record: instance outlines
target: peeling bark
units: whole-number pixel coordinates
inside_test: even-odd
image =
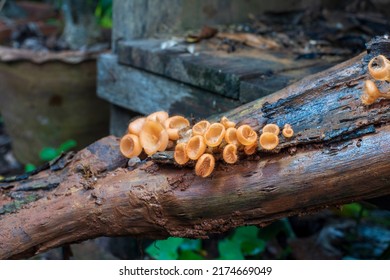
[[[118,139],[111,136],[101,139],[75,155],[69,154],[46,166],[44,170],[34,175],[9,179],[0,184],[0,259],[27,257],[66,244],[100,236],[129,236],[158,239],[173,236],[205,238],[212,233],[219,233],[241,225],[264,225],[276,219],[292,215],[309,213],[324,208],[362,199],[366,199],[390,194],[390,124],[389,100],[381,100],[370,106],[362,106],[360,99],[362,82],[368,78],[366,68],[368,60],[379,51],[389,57],[389,42],[379,38],[369,45],[368,52],[324,72],[309,77],[287,88],[262,99],[240,107],[225,114],[230,119],[243,123],[249,123],[258,130],[266,123],[291,124],[297,134],[293,139],[281,141],[279,149],[271,153],[261,150],[254,156],[242,159],[235,165],[218,164],[212,176],[205,179],[196,177],[191,167],[175,167],[169,153],[160,154],[141,162],[137,166],[127,167],[127,161],[119,154]]]

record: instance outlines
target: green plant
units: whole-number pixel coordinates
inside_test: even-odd
[[[99,0],[94,13],[99,25],[104,28],[111,28],[112,26],[112,0]]]
[[[165,240],[159,240],[150,245],[146,250],[146,251],[152,258],[160,260],[175,260],[179,259],[184,260],[205,259],[200,255],[201,245],[201,240],[194,240],[183,238],[175,238],[171,237]]]
[[[240,227],[235,230],[232,235],[222,240],[218,244],[218,248],[220,256],[219,259],[226,259],[241,260],[247,257],[254,256],[259,254],[263,252],[266,246],[266,240],[259,238],[259,233],[260,229],[255,226],[248,226],[246,227]]]
[[[219,259],[224,260],[261,259],[264,252],[269,241],[274,239],[278,234],[283,233],[288,238],[294,238],[295,236],[287,219],[281,219],[264,228],[259,228],[255,226],[246,226],[237,228],[225,238],[218,241],[218,246]],[[146,250],[150,257],[160,260],[177,260],[175,259],[196,260],[204,259],[207,255],[207,248],[202,248],[202,241],[197,239],[174,238],[172,237],[165,240],[159,240],[150,245]],[[277,258],[286,258],[291,251],[288,245]]]
[[[61,153],[66,152],[76,147],[77,146],[77,142],[75,140],[71,139],[59,144],[61,145],[57,148],[51,147],[44,147],[41,151],[39,155],[40,160],[45,161],[45,162],[50,161],[61,155]],[[29,163],[27,164],[26,164],[24,168],[25,172],[30,172],[36,169],[36,165]]]
[[[346,204],[342,206],[339,212],[339,215],[343,217],[353,218],[354,219],[359,220],[362,218],[367,216],[368,215],[368,211],[359,203],[349,203],[351,204]]]
[[[62,143],[58,148],[48,147],[44,147],[41,151],[39,155],[40,159],[43,161],[50,161],[57,157],[62,153],[68,151],[77,146],[77,142],[74,140],[70,139]]]

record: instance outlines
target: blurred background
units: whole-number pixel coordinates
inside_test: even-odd
[[[66,0],[22,1],[0,0],[0,179],[30,171],[70,150],[78,150],[109,134],[122,136],[130,119],[161,110],[190,117],[194,120],[220,113],[274,92],[308,75],[321,71],[365,51],[365,44],[376,35],[387,35],[389,29],[390,1],[382,0],[363,1],[309,0],[242,1],[236,0],[221,1],[133,0]],[[390,226],[389,197],[353,203],[307,215],[286,218],[263,227],[250,226],[238,228],[205,240],[174,238],[160,241],[135,239],[124,237],[103,237],[60,248],[38,255],[34,259],[374,259],[390,259]],[[208,60],[202,60],[202,54],[207,54]],[[173,64],[171,57],[178,57]]]

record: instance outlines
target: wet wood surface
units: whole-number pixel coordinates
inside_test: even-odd
[[[363,54],[333,68],[309,77],[276,93],[230,111],[225,114],[233,120],[243,123],[249,123],[258,131],[265,123],[291,123],[297,135],[290,141],[282,141],[279,149],[271,153],[259,150],[252,158],[243,158],[235,165],[218,164],[212,176],[205,179],[196,177],[191,167],[182,168],[148,159],[134,166],[126,166],[127,161],[119,154],[118,139],[112,136],[104,138],[76,154],[60,158],[35,175],[8,179],[0,184],[0,258],[18,258],[33,255],[61,245],[101,236],[118,236],[125,235],[143,238],[165,238],[169,236],[204,238],[213,233],[219,233],[241,225],[264,225],[276,219],[297,214],[307,214],[327,207],[390,194],[390,128],[389,123],[390,113],[388,100],[380,100],[369,106],[362,106],[360,99],[362,82],[368,78],[366,69],[368,60],[379,52],[389,57],[389,48],[387,40],[379,40],[368,46],[369,55]]]
[[[118,64],[116,55],[107,54],[101,56],[98,61],[98,96],[114,104],[145,115],[149,114],[153,112],[163,110],[173,114],[179,114],[189,116],[195,116],[199,118],[205,118],[213,114],[220,113],[234,108],[240,105],[239,101],[228,98],[191,86],[162,77],[134,68]]]
[[[161,48],[167,40],[148,39],[142,40],[122,41],[118,43],[118,61],[123,64],[155,73],[174,80],[192,85],[223,96],[248,102],[281,89],[294,81],[334,65],[337,62],[320,59],[296,59],[296,55],[290,52],[282,51],[262,50],[250,48],[230,53],[218,49],[218,43],[213,40],[195,45],[181,44],[168,48]],[[240,87],[242,80],[252,80],[248,83],[253,85],[255,89]],[[190,53],[187,48],[193,48],[194,52]],[[274,82],[269,83],[267,77]]]

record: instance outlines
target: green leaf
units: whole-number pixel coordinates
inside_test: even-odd
[[[220,255],[219,259],[226,260],[243,260],[244,258],[243,253],[242,255],[240,243],[234,241],[229,239],[225,239],[220,241],[219,241],[218,245],[219,255]]]
[[[112,19],[110,17],[106,16],[104,16],[100,21],[99,25],[100,24],[103,28],[112,28]]]
[[[361,214],[363,217],[367,216],[367,211],[364,211],[363,207],[361,204],[357,203],[349,203],[351,204],[346,204],[342,206],[341,210],[339,212],[340,216],[354,218],[358,218]]]
[[[24,171],[26,172],[30,172],[35,170],[36,168],[37,167],[33,164],[29,163],[24,166]]]
[[[184,242],[184,239],[180,238],[175,238],[171,237],[165,240],[159,240],[147,247],[145,251],[153,258],[159,260],[176,260],[178,257],[178,249],[180,245]]]
[[[259,238],[257,237],[258,235],[259,229],[255,226],[244,226],[236,229],[233,235],[232,239],[235,240],[239,241],[239,242],[248,240],[249,241]]]
[[[49,161],[57,157],[59,154],[56,149],[55,149],[51,147],[46,147],[42,149],[39,155],[40,159],[44,161]]]
[[[60,152],[65,152],[70,150],[76,147],[77,146],[77,142],[75,140],[71,139],[69,140],[68,140],[62,143],[58,149],[58,154],[62,153]]]
[[[244,255],[255,255],[260,253],[263,252],[266,246],[266,242],[258,237],[259,229],[255,226],[247,226],[245,227],[240,227],[236,229],[232,237],[232,240],[239,243],[241,247],[241,250]]]
[[[197,253],[190,250],[186,250],[184,251],[180,251],[179,255],[178,260],[203,260],[204,258],[204,257]]]

